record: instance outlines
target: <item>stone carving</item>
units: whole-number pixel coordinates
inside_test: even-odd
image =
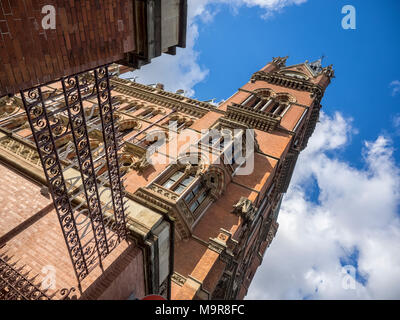
[[[288,56],[284,57],[274,57],[272,61],[272,62],[280,68],[281,68],[286,66],[286,62],[288,58]]]
[[[170,191],[170,190],[156,184],[153,184],[148,187],[148,188],[153,191],[162,196],[170,200],[175,201],[178,199],[178,196],[174,193]]]
[[[222,254],[226,249],[226,245],[217,238],[210,238],[209,241],[208,248],[213,251],[217,252],[218,254]]]
[[[241,199],[233,206],[232,214],[233,213],[240,215],[245,221],[250,221],[253,219],[256,212],[256,209],[253,204],[252,201],[244,197],[239,198]]]
[[[324,73],[327,77],[331,78],[334,78],[335,77],[335,73],[333,69],[333,67],[334,66],[330,65],[329,66],[324,68],[323,71],[323,75]]]
[[[1,98],[0,99],[0,116],[6,114],[10,114],[22,107],[22,104],[18,98],[14,97],[3,97]]]
[[[140,158],[140,159],[133,163],[132,168],[140,173],[142,173],[150,164],[147,160],[147,158],[145,157]]]
[[[307,91],[311,93],[312,97],[316,97],[316,99],[319,103],[323,95],[323,91],[321,87],[306,80],[292,78],[280,73],[268,73],[261,71],[259,71],[254,73],[251,79],[252,82],[259,81],[265,81],[269,83],[302,91]]]
[[[171,277],[172,282],[173,281],[180,286],[183,286],[185,283],[187,279],[187,278],[176,272],[174,272]]]
[[[36,166],[41,167],[41,163],[40,160],[39,155],[35,149],[35,148],[29,146],[20,142],[9,137],[5,137],[1,139],[0,140],[0,146],[7,150],[8,150],[22,157]]]

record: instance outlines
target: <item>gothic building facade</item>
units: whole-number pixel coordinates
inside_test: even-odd
[[[68,79],[47,84],[36,91],[22,92],[11,98],[2,98],[0,104],[0,162],[4,189],[1,194],[0,275],[5,268],[23,278],[24,267],[39,277],[33,280],[25,279],[27,288],[41,297],[61,299],[74,288],[75,297],[81,299],[125,299],[159,293],[169,299],[244,299],[255,273],[278,229],[278,215],[283,196],[287,190],[299,153],[305,148],[318,120],[323,95],[334,74],[331,66],[323,67],[320,60],[286,67],[286,57],[273,59],[225,102],[215,105],[165,91],[163,85],[147,86],[118,77],[119,65],[112,65],[109,70],[93,71]],[[39,284],[46,280],[52,265],[57,282],[44,290]],[[0,297],[13,290],[0,286]],[[102,80],[108,72],[116,76],[107,78],[108,86]],[[33,197],[27,202],[27,191]]]

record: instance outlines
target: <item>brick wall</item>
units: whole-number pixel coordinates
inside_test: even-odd
[[[135,51],[133,21],[133,8],[131,0],[113,1],[109,0],[0,0],[0,96],[18,91],[66,75],[86,70],[96,66],[116,61],[123,58],[123,52]],[[41,21],[48,21],[46,18],[48,11],[41,12],[45,5],[52,5],[56,10],[55,20],[56,24],[56,29],[44,29]]]

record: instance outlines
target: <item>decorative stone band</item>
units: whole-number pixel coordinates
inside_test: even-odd
[[[0,138],[0,147],[12,152],[30,162],[36,166],[41,168],[41,164],[40,160],[39,155],[34,147],[30,146],[27,144],[16,140],[8,136],[4,136]]]
[[[299,155],[299,151],[295,150],[292,149],[286,156],[283,162],[281,167],[279,176],[278,176],[276,189],[278,193],[286,193],[297,161]]]
[[[290,88],[297,90],[306,91],[310,92],[312,97],[315,97],[319,101],[321,100],[324,92],[323,88],[318,85],[310,83],[306,80],[294,79],[285,75],[276,73],[268,73],[261,71],[257,71],[259,72],[254,73],[251,79],[252,82],[258,81],[258,80]]]
[[[207,103],[187,98],[178,94],[171,93],[127,80],[118,78],[111,80],[111,83],[116,85],[113,89],[114,91],[140,99],[152,103],[162,106],[175,109],[180,112],[200,118],[201,117],[211,110],[219,111],[214,107]]]

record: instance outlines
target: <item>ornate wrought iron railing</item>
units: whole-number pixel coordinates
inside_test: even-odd
[[[107,65],[87,72],[74,75],[20,92],[34,141],[36,145],[65,240],[79,285],[96,266],[103,268],[103,260],[126,236],[125,214],[123,196],[123,189],[119,167],[118,152],[121,146],[118,140],[118,129],[114,121],[115,104],[111,96],[110,77]],[[91,144],[91,136],[95,131],[102,144],[95,148]],[[43,86],[57,88],[51,95],[43,94]],[[70,148],[64,148],[67,141]]]
[[[0,255],[0,300],[50,300],[59,294],[58,299],[63,300],[75,299],[75,296],[70,296],[75,292],[75,288],[67,289],[61,289],[59,292],[57,291],[50,295],[47,294],[48,289],[42,290],[38,284],[35,284],[35,280],[37,276],[29,277],[29,272],[24,271],[24,266],[17,267],[17,262],[9,263],[11,258],[5,255]]]

